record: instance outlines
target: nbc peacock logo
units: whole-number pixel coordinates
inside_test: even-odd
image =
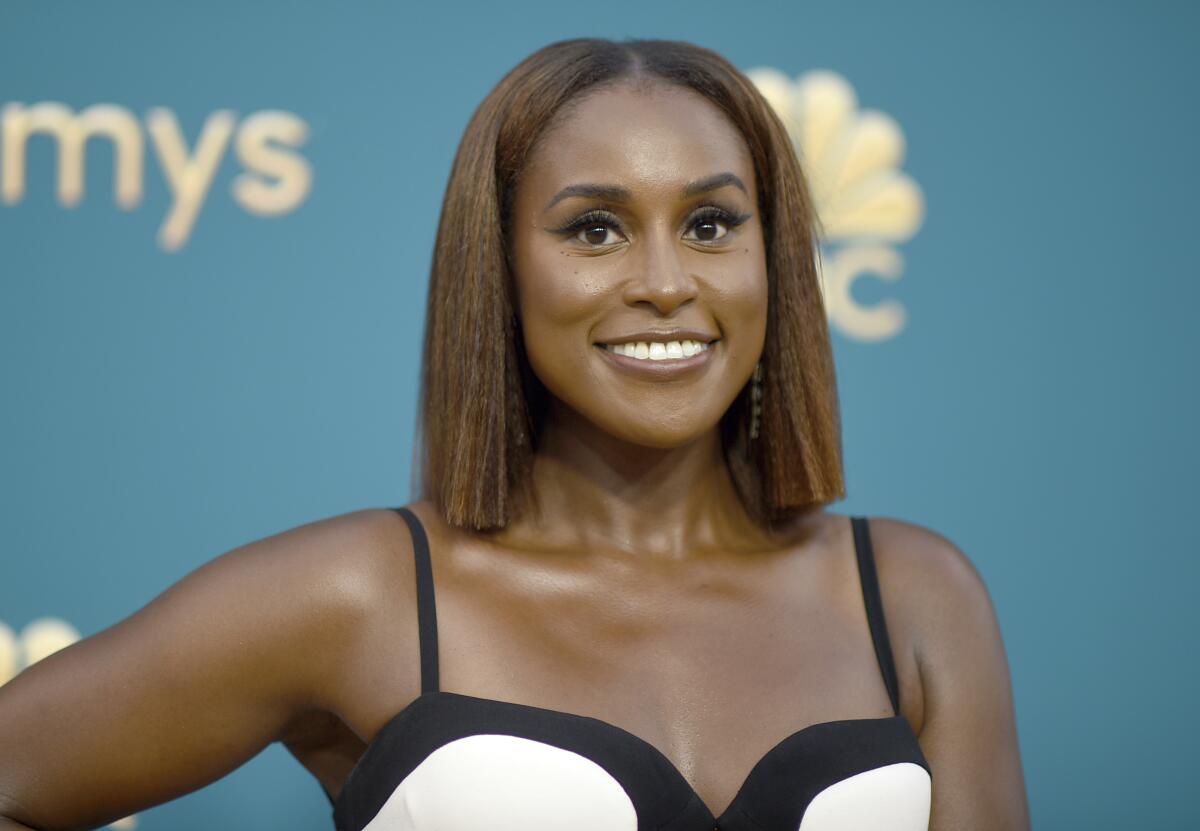
[[[779,70],[761,66],[746,73],[776,112],[789,134],[807,178],[821,224],[820,257],[821,287],[831,324],[848,337],[870,343],[894,337],[905,327],[906,313],[901,302],[891,299],[866,307],[852,297],[853,282],[867,275],[891,282],[900,280],[905,262],[896,247],[914,237],[924,218],[924,197],[917,183],[900,169],[907,145],[897,121],[881,111],[860,109],[854,88],[843,76],[830,70],[812,70],[793,80]]]
[[[23,670],[54,653],[71,645],[80,640],[80,634],[76,628],[66,621],[55,617],[43,617],[30,622],[19,634],[0,619],[0,687]],[[134,831],[138,826],[137,814],[119,819],[105,827],[121,831]]]

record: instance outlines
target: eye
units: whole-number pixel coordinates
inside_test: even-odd
[[[745,222],[749,217],[748,213],[736,215],[716,205],[707,205],[700,209],[692,218],[690,228],[695,229],[699,232],[700,236],[690,238],[702,242],[709,243],[722,241],[735,228]]]
[[[611,211],[596,209],[585,213],[555,231],[589,247],[600,248],[615,244],[620,241],[620,222]],[[750,217],[749,213],[736,214],[716,205],[706,205],[695,212],[689,220],[689,230],[694,229],[699,235],[684,238],[707,244],[719,243],[727,237],[733,229],[742,224]]]
[[[619,229],[619,223],[612,213],[602,210],[594,210],[586,212],[557,231],[589,246],[600,247],[614,243],[618,240],[609,239],[609,231]]]

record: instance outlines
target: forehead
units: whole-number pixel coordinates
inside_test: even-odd
[[[646,91],[625,86],[593,92],[563,113],[542,135],[530,155],[522,178],[522,188],[538,192],[578,181],[620,183],[633,190],[659,188],[676,192],[681,184],[722,171],[736,172],[751,190],[754,186],[753,160],[739,129],[712,103],[691,89],[657,84]]]

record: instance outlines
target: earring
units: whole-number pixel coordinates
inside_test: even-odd
[[[763,396],[762,383],[763,370],[761,362],[756,365],[752,375],[751,397],[752,409],[749,436],[751,440],[757,439],[760,432],[761,414],[762,408],[761,404]]]

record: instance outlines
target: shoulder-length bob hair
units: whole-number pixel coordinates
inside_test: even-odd
[[[719,424],[726,459],[747,512],[766,525],[844,496],[839,409],[832,351],[818,273],[818,221],[798,160],[784,126],[752,82],[718,53],[683,41],[580,39],[555,42],[533,53],[508,72],[474,112],[455,155],[437,230],[426,313],[418,444],[421,497],[432,500],[449,525],[483,531],[504,528],[531,498],[530,472],[542,422],[546,391],[530,368],[520,335],[509,257],[509,220],[515,186],[532,147],[549,125],[589,92],[627,82],[646,84],[663,82],[697,91],[723,112],[744,136],[754,163],[768,270],[768,317],[763,355],[761,424],[758,438],[749,440],[750,385],[740,393]]]

